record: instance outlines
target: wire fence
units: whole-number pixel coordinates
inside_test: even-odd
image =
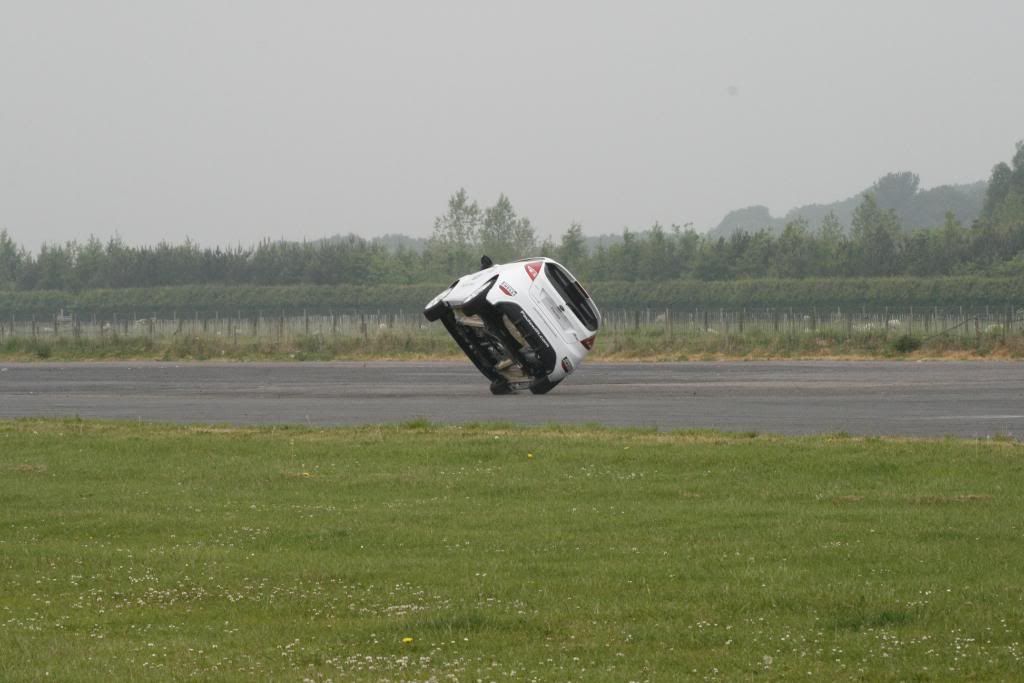
[[[924,338],[941,335],[963,338],[985,334],[1024,335],[1024,310],[1009,306],[1003,309],[987,308],[981,310],[921,308],[867,310],[853,311],[838,309],[826,311],[800,311],[792,309],[695,309],[691,311],[671,310],[615,310],[603,313],[603,328],[614,332],[633,331],[660,331],[667,335],[739,335],[756,333],[768,336],[788,335],[793,336],[805,335],[844,338],[866,333]]]
[[[996,334],[1004,337],[1024,334],[1024,308],[1009,307],[978,310],[918,309],[799,311],[788,309],[727,310],[723,309],[644,309],[603,311],[602,333],[644,333],[671,336],[733,335],[758,334],[769,336],[827,336],[841,339],[867,333],[898,336],[908,335],[923,339],[940,335],[962,338]],[[258,314],[253,316],[196,313],[172,318],[138,317],[134,314],[101,316],[60,312],[48,317],[20,318],[12,315],[0,317],[0,342],[13,338],[50,339],[64,338],[89,339],[147,338],[155,341],[186,337],[283,341],[315,336],[327,338],[378,336],[384,334],[445,335],[442,325],[428,323],[419,311],[376,312],[321,315]]]
[[[258,314],[253,316],[212,314],[208,315],[195,314],[185,317],[174,316],[170,318],[138,317],[132,314],[99,317],[90,315],[59,313],[44,320],[36,316],[24,319],[11,316],[0,320],[0,343],[6,338],[54,339],[59,338],[94,339],[143,338],[159,341],[185,337],[193,337],[279,341],[284,342],[304,337],[368,337],[386,332],[394,332],[431,334],[437,326],[432,326],[418,311],[414,314],[400,311],[395,313],[386,312],[319,315],[270,315]]]

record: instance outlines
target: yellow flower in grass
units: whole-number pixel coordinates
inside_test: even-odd
[[[402,638],[402,643],[405,644],[410,644],[414,642],[414,638],[407,636]]]

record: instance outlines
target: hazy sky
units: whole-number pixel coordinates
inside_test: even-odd
[[[765,203],[778,215],[798,204],[842,199],[890,170],[914,170],[926,186],[986,179],[995,162],[1010,159],[1015,141],[1024,138],[1024,65],[1020,49],[1024,1],[931,1],[485,2],[481,0],[410,2],[0,0],[0,227],[34,251],[41,242],[118,234],[132,244],[191,238],[202,244],[251,244],[263,237],[314,238],[335,233],[429,235],[433,220],[459,186],[487,206],[503,191],[542,234],[561,234],[575,219],[589,235],[645,227],[655,221],[713,227],[729,209]]]

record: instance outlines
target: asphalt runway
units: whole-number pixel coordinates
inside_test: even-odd
[[[567,422],[674,429],[696,428],[798,434],[844,431],[861,435],[912,435],[978,437],[1002,435],[1024,438],[1024,363],[987,361],[977,362],[732,362],[587,364],[548,395],[491,396],[487,381],[467,362],[278,363],[216,363],[123,362],[109,363],[0,363],[0,418],[73,416],[154,421],[253,424],[278,423],[333,425],[397,422],[420,418],[441,422],[508,421],[519,423]]]

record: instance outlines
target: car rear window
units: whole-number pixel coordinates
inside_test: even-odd
[[[579,283],[570,277],[567,272],[555,264],[549,262],[544,265],[549,280],[575,315],[589,331],[597,331],[599,325],[597,312],[589,296]]]

